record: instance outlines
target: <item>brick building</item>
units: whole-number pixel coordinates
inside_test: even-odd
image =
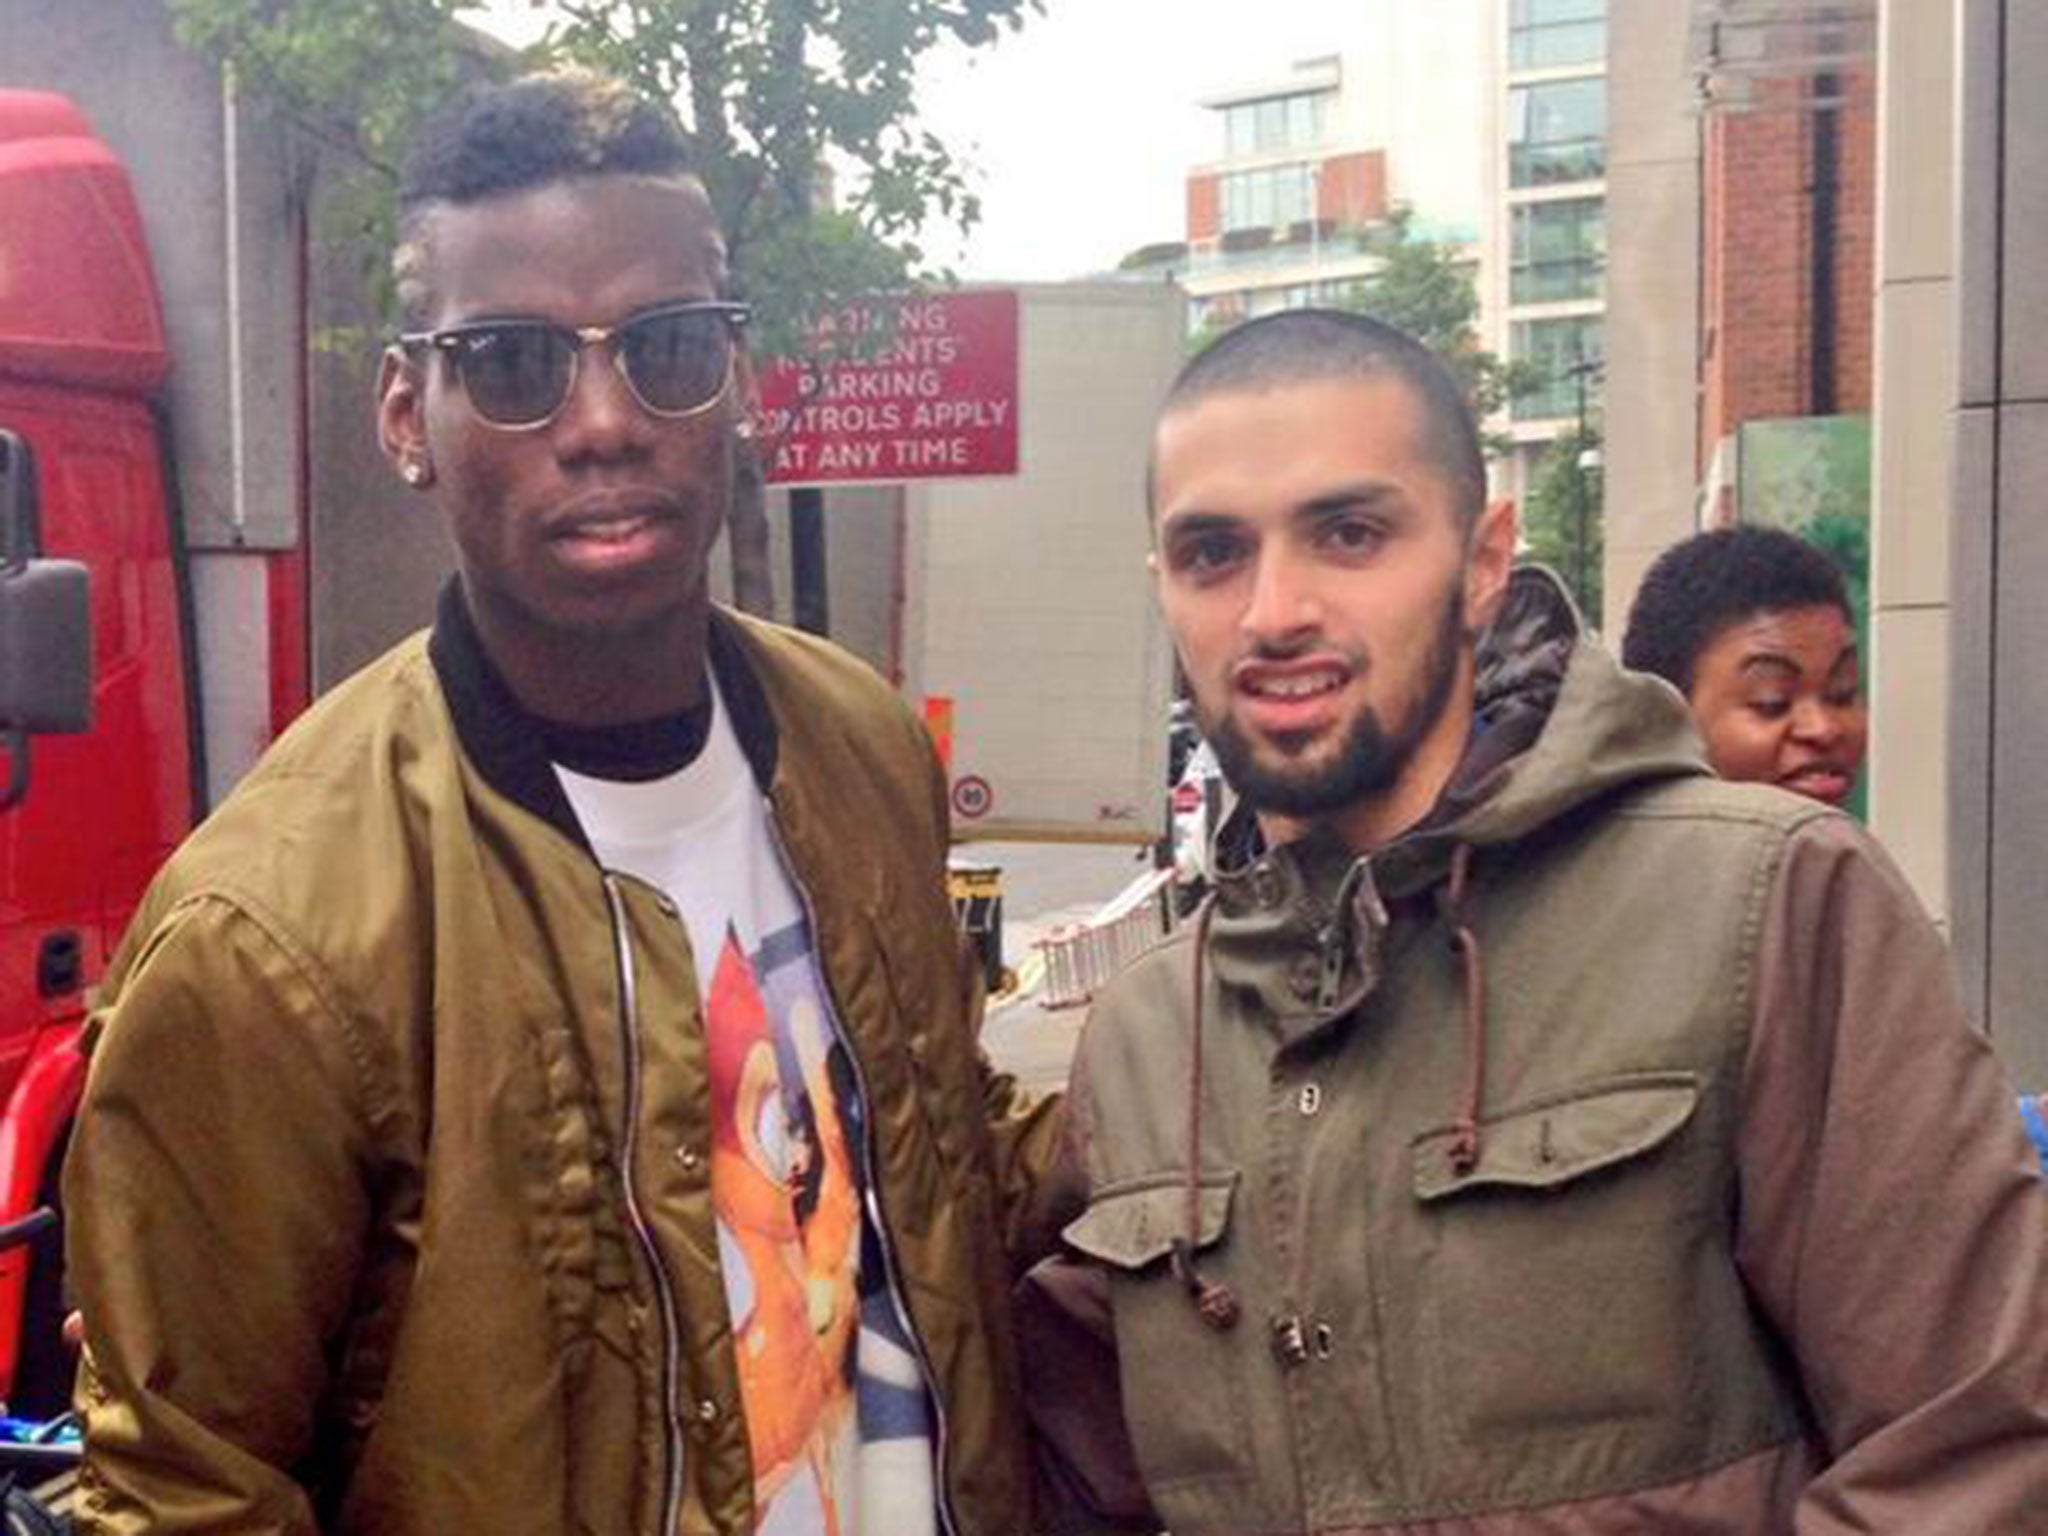
[[[1723,494],[1734,489],[1728,475],[1714,470],[1737,428],[1754,421],[1867,414],[1871,405],[1875,226],[1876,128],[1874,88],[1870,68],[1806,73],[1801,61],[1788,53],[1772,61],[1791,73],[1752,81],[1739,98],[1705,116],[1700,142],[1697,473],[1706,475]]]
[[[1877,0],[1689,0],[1685,7],[1618,7],[1611,26],[1607,457],[1607,626],[1619,626],[1644,568],[1665,546],[1705,524],[1758,516],[1804,529],[1820,518],[1835,527],[1868,519],[1878,225]]]

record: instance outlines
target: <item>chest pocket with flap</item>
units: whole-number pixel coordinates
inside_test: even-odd
[[[1674,1134],[1692,1117],[1700,1095],[1694,1073],[1636,1074],[1549,1098],[1483,1122],[1479,1159],[1470,1169],[1460,1170],[1451,1156],[1457,1132],[1448,1128],[1423,1135],[1415,1142],[1413,1178],[1416,1198],[1428,1203],[1471,1189],[1491,1186],[1546,1190],[1650,1152]]]
[[[1068,1244],[1102,1265],[1109,1274],[1119,1366],[1134,1449],[1148,1485],[1154,1489],[1244,1475],[1247,1439],[1241,1353],[1262,1334],[1259,1328],[1242,1326],[1222,1333],[1204,1324],[1187,1289],[1168,1263],[1175,1241],[1188,1232],[1186,1173],[1168,1170],[1106,1185],[1095,1191],[1085,1212],[1063,1230]],[[1208,1169],[1198,1178],[1196,1248],[1204,1274],[1243,1286],[1245,1276],[1232,1264],[1231,1221],[1239,1171]]]
[[[1435,1416],[1457,1444],[1506,1448],[1597,1425],[1640,1423],[1673,1413],[1691,1375],[1691,1315],[1714,1280],[1702,1236],[1717,1207],[1714,1187],[1683,1133],[1697,1112],[1702,1090],[1696,1073],[1669,1071],[1619,1075],[1511,1107],[1483,1122],[1477,1163],[1461,1170],[1452,1156],[1455,1130],[1428,1131],[1412,1143],[1412,1186],[1423,1228],[1424,1273],[1420,1296],[1437,1381],[1458,1385],[1443,1395]]]
[[[1184,1173],[1172,1172],[1105,1186],[1093,1195],[1085,1212],[1066,1227],[1063,1235],[1072,1246],[1116,1270],[1136,1271],[1170,1255],[1175,1240],[1187,1231],[1187,1187]],[[1234,1170],[1204,1172],[1198,1180],[1196,1251],[1214,1246],[1226,1232],[1238,1173]]]

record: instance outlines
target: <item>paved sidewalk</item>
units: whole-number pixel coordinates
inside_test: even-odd
[[[1101,906],[1101,902],[1059,908],[1028,918],[1004,922],[1005,962],[1018,973],[1019,987],[1011,994],[990,1000],[981,1041],[998,1067],[1017,1076],[1023,1085],[1037,1091],[1062,1087],[1086,1011],[1085,1007],[1048,1010],[1039,1003],[1042,962],[1035,948],[1036,941],[1056,927],[1085,921]]]
[[[1063,1087],[1086,1009],[1046,1010],[1038,1002],[1041,965],[1035,942],[1056,927],[1084,922],[1125,889],[1148,865],[1137,849],[1126,845],[983,843],[964,845],[960,851],[970,860],[992,864],[1001,869],[1004,904],[1004,962],[1017,976],[1019,984],[1011,994],[991,999],[981,1039],[996,1065],[1036,1091]]]

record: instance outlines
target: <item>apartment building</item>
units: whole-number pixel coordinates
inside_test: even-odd
[[[1536,386],[1512,403],[1507,428],[1516,448],[1496,476],[1510,495],[1525,492],[1537,461],[1556,438],[1600,417],[1605,353],[1608,0],[1492,0],[1493,53],[1491,121],[1500,126],[1488,160],[1492,191],[1482,265],[1489,346],[1505,357],[1531,364]]]

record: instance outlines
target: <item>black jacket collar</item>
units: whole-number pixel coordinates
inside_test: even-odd
[[[469,612],[459,577],[450,577],[441,590],[428,652],[449,707],[462,750],[489,784],[587,850],[588,846],[532,720],[487,655]],[[715,607],[710,616],[708,651],[711,667],[744,753],[762,790],[773,784],[779,736],[738,619]]]

